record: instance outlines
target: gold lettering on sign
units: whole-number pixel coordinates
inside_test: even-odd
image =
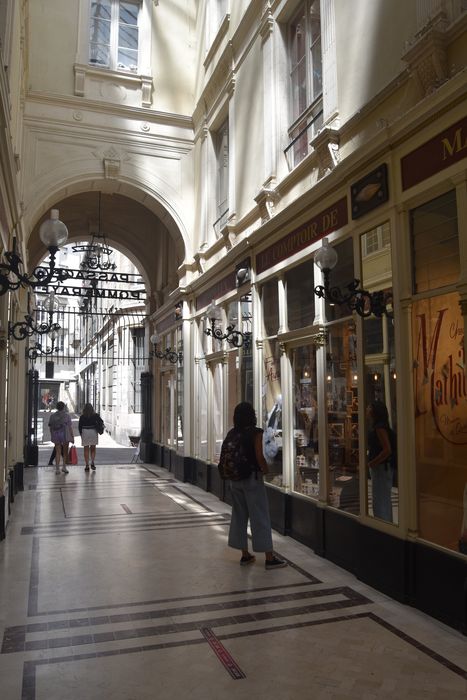
[[[459,445],[467,445],[467,386],[465,368],[464,329],[457,302],[456,295],[445,295],[437,309],[435,299],[419,302],[414,325],[414,380],[416,417],[431,416],[437,432],[447,441]]]
[[[443,161],[450,157],[452,157],[456,154],[467,148],[467,138],[463,138],[462,126],[456,130],[452,143],[448,138],[442,138],[443,156]]]

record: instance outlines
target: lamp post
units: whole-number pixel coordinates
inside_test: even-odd
[[[314,259],[316,264],[322,272],[324,284],[315,286],[314,293],[319,298],[323,298],[332,305],[347,305],[350,311],[354,311],[362,317],[367,318],[373,315],[377,317],[387,316],[392,317],[393,313],[391,292],[377,291],[371,293],[367,290],[359,287],[361,280],[355,279],[344,288],[348,291],[344,292],[337,286],[331,286],[330,279],[330,273],[337,263],[338,256],[334,248],[330,246],[327,238],[323,238],[321,247],[315,254]]]
[[[31,275],[21,270],[23,262],[16,250],[16,239],[14,239],[13,250],[3,253],[8,264],[0,263],[0,296],[10,291],[14,291],[21,287],[29,287],[34,288],[48,285],[54,277],[59,281],[66,279],[70,276],[69,272],[55,267],[55,258],[59,248],[66,243],[68,236],[68,230],[64,223],[59,220],[59,213],[58,209],[51,209],[50,218],[42,223],[39,230],[39,235],[42,241],[49,251],[49,267],[37,266]]]
[[[48,315],[48,322],[43,322],[39,323],[35,322],[34,317],[38,313],[37,309],[29,314],[29,294],[28,297],[28,314],[24,316],[24,321],[9,324],[8,330],[8,334],[13,336],[17,340],[23,340],[30,337],[34,334],[41,335],[60,330],[61,326],[52,320],[54,312],[58,311],[58,305],[53,292],[44,300],[44,306]]]

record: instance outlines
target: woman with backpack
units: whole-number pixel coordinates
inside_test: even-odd
[[[373,513],[375,517],[393,523],[392,502],[392,488],[394,475],[393,460],[395,453],[395,435],[390,427],[387,407],[383,402],[375,400],[367,406],[367,417],[372,425],[368,435],[368,466],[370,471],[372,490]]]
[[[85,467],[85,472],[89,472],[90,468],[94,471],[96,470],[95,461],[96,450],[99,440],[99,436],[103,431],[103,422],[101,417],[94,410],[92,404],[86,403],[79,419],[78,428],[84,449]],[[89,456],[91,459],[91,463],[89,463]]]
[[[256,427],[257,418],[253,406],[246,401],[236,405],[233,418],[234,426],[229,432],[224,441],[221,453],[220,470],[222,474],[221,464],[225,462],[227,467],[231,466],[230,477],[226,472],[224,478],[230,478],[232,501],[232,511],[228,542],[230,547],[241,550],[242,554],[240,561],[241,566],[252,564],[256,558],[249,552],[247,529],[249,519],[252,533],[252,547],[254,551],[265,553],[265,569],[273,569],[285,567],[287,563],[274,555],[273,549],[270,518],[267,497],[262,475],[267,473],[268,467],[263,455],[263,430]]]

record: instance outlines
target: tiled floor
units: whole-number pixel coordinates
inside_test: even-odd
[[[7,538],[0,546],[0,698],[4,700],[164,700],[220,698],[279,700],[349,698],[409,698],[467,700],[467,639],[423,614],[390,600],[296,542],[275,534],[276,550],[290,562],[286,569],[265,571],[261,555],[250,567],[239,567],[239,554],[226,546],[230,508],[215,497],[192,486],[175,482],[169,473],[155,466],[150,470],[141,465],[99,467],[96,473],[85,474],[82,467],[72,467],[68,476],[56,476],[52,467],[26,471],[25,491],[17,496]]]

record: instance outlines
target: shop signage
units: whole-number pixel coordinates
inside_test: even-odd
[[[401,159],[402,188],[405,190],[419,183],[440,171],[461,160],[467,156],[467,117],[439,134]]]
[[[123,284],[128,284],[143,283],[141,275],[132,273],[110,272],[89,270],[67,269],[68,279],[91,281],[97,280],[98,281]]]
[[[347,206],[347,198],[345,197],[320,213],[263,251],[256,255],[256,273],[261,273],[309,246],[328,234],[346,225],[348,221]]]
[[[388,186],[387,165],[384,163],[351,186],[351,195],[352,219],[356,219],[374,209],[389,199]]]
[[[450,443],[457,445],[467,445],[467,384],[465,371],[464,326],[456,292],[438,297],[418,301],[414,304],[413,327],[414,359],[414,381],[416,417],[425,423],[423,442],[429,445],[428,438],[434,438],[433,431]]]
[[[48,286],[37,288],[37,292],[48,294],[53,291],[56,297],[60,296],[67,297],[97,298],[140,301],[145,299],[146,289],[128,290],[118,290],[109,288],[79,287],[71,287],[66,285],[62,286],[54,285],[48,285]]]
[[[210,304],[211,301],[221,297],[231,291],[236,289],[236,271],[232,271],[231,273],[203,292],[196,298],[196,311]]]

